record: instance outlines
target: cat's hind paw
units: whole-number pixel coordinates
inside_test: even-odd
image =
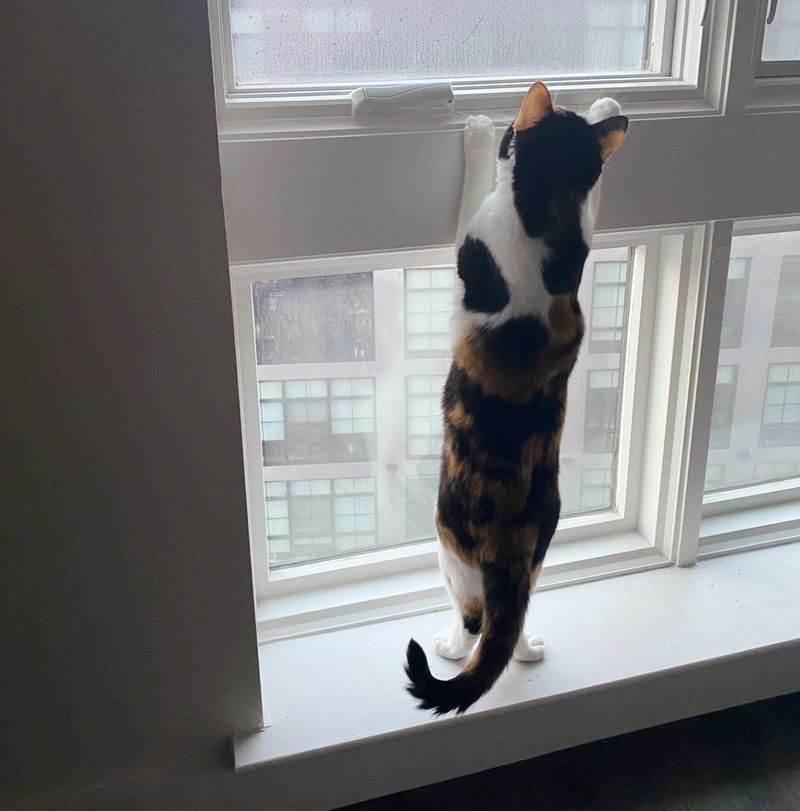
[[[519,661],[530,662],[538,661],[544,658],[544,642],[542,638],[538,636],[521,633],[518,639],[513,654],[514,659]]]
[[[476,641],[477,637],[470,634],[465,630],[461,629],[445,629],[434,636],[435,649],[438,655],[448,659],[460,659],[467,655],[472,649]]]

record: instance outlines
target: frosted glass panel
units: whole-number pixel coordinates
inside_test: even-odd
[[[727,489],[800,475],[800,231],[768,234],[734,236],[732,243],[719,364],[717,373],[706,481],[706,491]]]
[[[800,0],[779,0],[774,20],[765,26],[762,50],[762,61],[791,61],[800,60]]]
[[[554,74],[640,72],[644,64],[651,0],[506,0],[490,3],[473,0],[287,0],[230,0],[236,83],[240,85],[351,82],[437,78],[524,76]]]
[[[456,274],[452,266],[389,269],[364,273],[255,282],[252,286],[258,354],[257,371],[262,458],[270,567],[274,568],[431,539],[442,442],[441,392],[450,364],[449,323],[456,293]],[[562,443],[561,485],[564,515],[607,509],[614,506],[624,345],[628,319],[629,248],[591,251],[579,296],[590,330],[569,384],[569,408]]]

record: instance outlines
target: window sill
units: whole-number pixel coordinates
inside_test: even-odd
[[[425,557],[425,564],[410,571],[395,572],[340,584],[333,583],[292,593],[276,594],[258,602],[257,619],[259,642],[263,643],[326,632],[447,609],[450,605],[436,562],[435,544],[431,543],[433,551]],[[669,561],[637,532],[626,532],[598,538],[557,542],[550,547],[537,591],[668,565]]]
[[[428,614],[263,645],[260,650],[264,694],[271,718],[266,730],[235,735],[234,748],[237,773],[268,766],[270,793],[275,804],[285,809],[319,807],[333,807],[478,771],[601,738],[800,689],[800,602],[796,598],[796,584],[800,578],[800,545],[794,544],[705,560],[692,569],[669,568],[537,594],[529,623],[550,641],[545,661],[531,666],[513,662],[496,687],[463,717],[435,719],[415,708],[412,699],[404,694],[403,651],[412,634],[430,649],[430,638],[450,617]],[[455,674],[462,665],[430,656],[433,670],[443,676]]]

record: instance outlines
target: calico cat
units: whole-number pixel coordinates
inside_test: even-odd
[[[495,190],[485,197],[458,241],[459,299],[453,321],[453,360],[443,393],[444,437],[436,517],[441,572],[461,622],[436,636],[436,651],[444,657],[458,659],[475,649],[463,673],[447,681],[432,676],[423,648],[412,638],[407,651],[408,692],[419,700],[418,707],[439,713],[463,712],[492,686],[512,658],[533,661],[543,657],[543,640],[522,633],[528,602],[559,518],[559,448],[566,407],[567,384],[584,334],[584,321],[576,296],[593,229],[603,164],[623,141],[629,124],[613,99],[598,99],[585,117],[553,106],[546,86],[538,81],[529,89],[518,116],[502,137],[497,161]],[[494,130],[473,122],[464,137],[473,140]],[[468,141],[465,194],[474,194],[470,150]]]

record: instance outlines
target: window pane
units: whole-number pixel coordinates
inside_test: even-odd
[[[277,364],[369,360],[374,359],[374,320],[371,272],[344,275],[285,279],[254,283],[252,287],[258,364]]]
[[[301,480],[288,482],[270,482],[266,490],[265,503],[270,567],[274,567],[346,554],[358,549],[372,548],[377,545],[376,520],[377,507],[374,480],[367,478],[349,478],[341,480]]]
[[[375,325],[371,356],[354,361],[351,353],[329,348],[347,345],[335,329],[351,334],[352,320],[330,316],[326,311],[350,299],[315,277],[253,284],[255,300],[263,296],[255,327],[263,335],[286,335],[294,362],[274,363],[275,353],[259,355],[259,411],[270,567],[274,568],[434,538],[433,509],[437,490],[442,438],[441,393],[450,364],[449,324],[456,278],[452,267],[392,269],[329,278],[357,280],[359,306],[366,312],[383,314]],[[592,351],[582,350],[569,384],[569,405],[562,443],[562,515],[613,507],[618,436],[629,249],[621,248],[591,252],[579,296],[588,324],[596,290],[601,290],[602,304],[612,311],[611,337]],[[443,313],[442,333],[411,331],[414,317],[439,311]],[[312,323],[308,312],[328,320],[323,329]],[[425,346],[417,351],[409,338],[423,339]],[[781,379],[794,387],[788,367]],[[303,311],[295,319],[292,301]],[[413,296],[417,299],[414,313],[408,303]]]
[[[800,379],[800,232],[735,235],[732,245],[722,329],[720,356],[714,400],[706,482],[706,491],[743,486],[763,481],[797,476],[800,457],[800,387],[794,378]]]
[[[789,61],[800,60],[800,0],[781,0],[777,5],[776,13],[773,21],[765,26],[762,50],[762,61]]]
[[[230,0],[236,83],[240,85],[349,82],[435,78],[533,76],[547,74],[642,72],[645,60],[651,0],[499,0],[490,4],[471,0],[393,0]]]

